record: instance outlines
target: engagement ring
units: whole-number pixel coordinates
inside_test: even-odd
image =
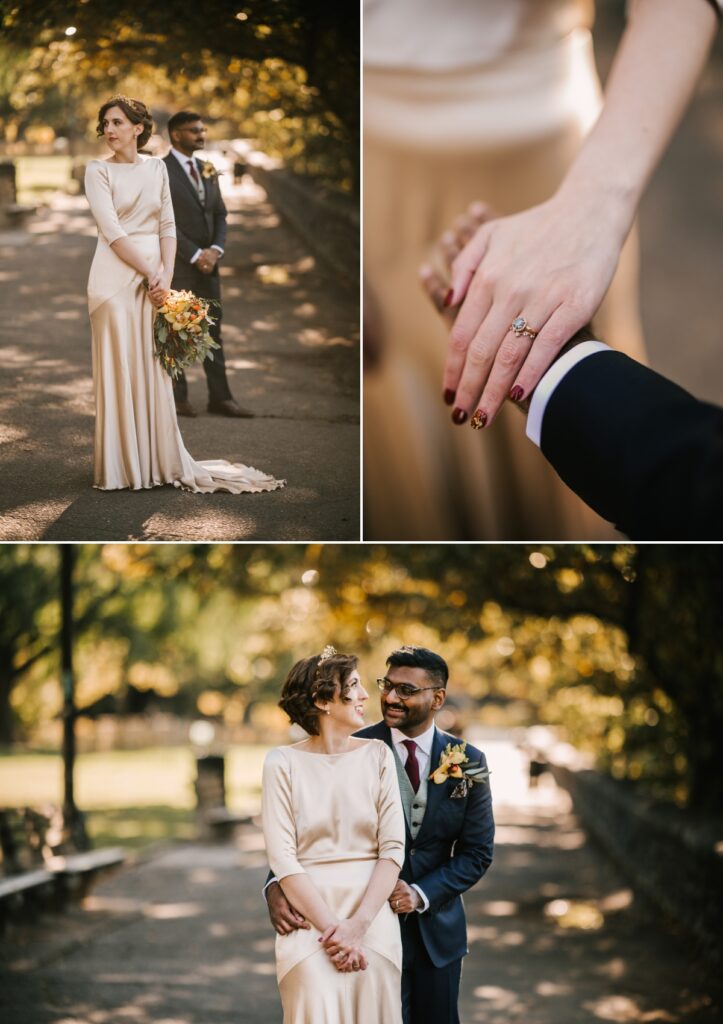
[[[516,337],[525,336],[529,337],[533,339],[537,337],[538,332],[530,327],[524,317],[518,315],[512,322],[509,329],[513,331]]]

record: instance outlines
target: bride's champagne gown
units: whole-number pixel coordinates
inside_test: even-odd
[[[185,448],[177,422],[171,381],[154,354],[153,324],[155,313],[141,274],[114,253],[112,243],[125,236],[155,264],[160,261],[160,238],[175,237],[175,224],[165,163],[157,158],[145,158],[132,164],[93,159],[88,165],[85,178],[86,195],[98,227],[98,242],[88,281],[88,300],[92,329],[92,358],[96,412],[94,486],[103,490],[148,488],[169,483],[197,492],[228,491],[234,493],[266,491],[282,487],[285,483],[253,468],[220,460],[194,461]]]
[[[350,918],[358,907],[379,857],[393,860],[401,869],[405,850],[405,826],[393,754],[380,740],[366,740],[362,746],[340,754],[316,754],[290,746],[271,750],[264,764],[262,793],[264,837],[270,865],[277,879],[306,872],[332,912],[340,919]],[[339,973],[318,943],[319,931],[313,927],[276,938],[276,967],[284,1014],[284,1024],[402,1024],[401,981],[402,952],[399,923],[386,900],[361,942],[369,965],[365,972]]]

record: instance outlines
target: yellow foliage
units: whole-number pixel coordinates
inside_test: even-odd
[[[148,690],[152,689],[161,696],[166,697],[174,696],[178,691],[178,683],[172,671],[163,664],[155,663],[136,662],[130,669],[128,675],[129,680],[136,689],[143,690]]]
[[[210,717],[215,717],[220,715],[225,711],[227,700],[224,694],[215,690],[207,690],[199,694],[197,698],[196,704],[199,711],[202,715]]]

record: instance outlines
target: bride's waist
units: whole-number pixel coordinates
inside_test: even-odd
[[[367,857],[358,854],[339,854],[329,859],[320,858],[308,859],[299,858],[300,863],[306,872],[310,874],[319,873],[323,874],[331,880],[337,877],[347,877],[350,873],[366,875],[371,875],[378,858],[376,854],[371,854]]]
[[[138,241],[142,242],[147,240],[151,240],[160,244],[160,240],[158,231],[149,231],[151,232],[141,231],[127,230],[125,236],[134,241]],[[110,248],[110,244],[103,235],[98,235],[98,245]]]

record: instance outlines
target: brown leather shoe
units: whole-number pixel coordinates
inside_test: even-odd
[[[178,416],[194,417],[198,416],[193,407],[187,399],[176,400],[175,404],[176,410]]]
[[[208,413],[237,418],[252,418],[256,415],[253,412],[238,405],[234,399],[219,401],[209,401],[207,408]]]

